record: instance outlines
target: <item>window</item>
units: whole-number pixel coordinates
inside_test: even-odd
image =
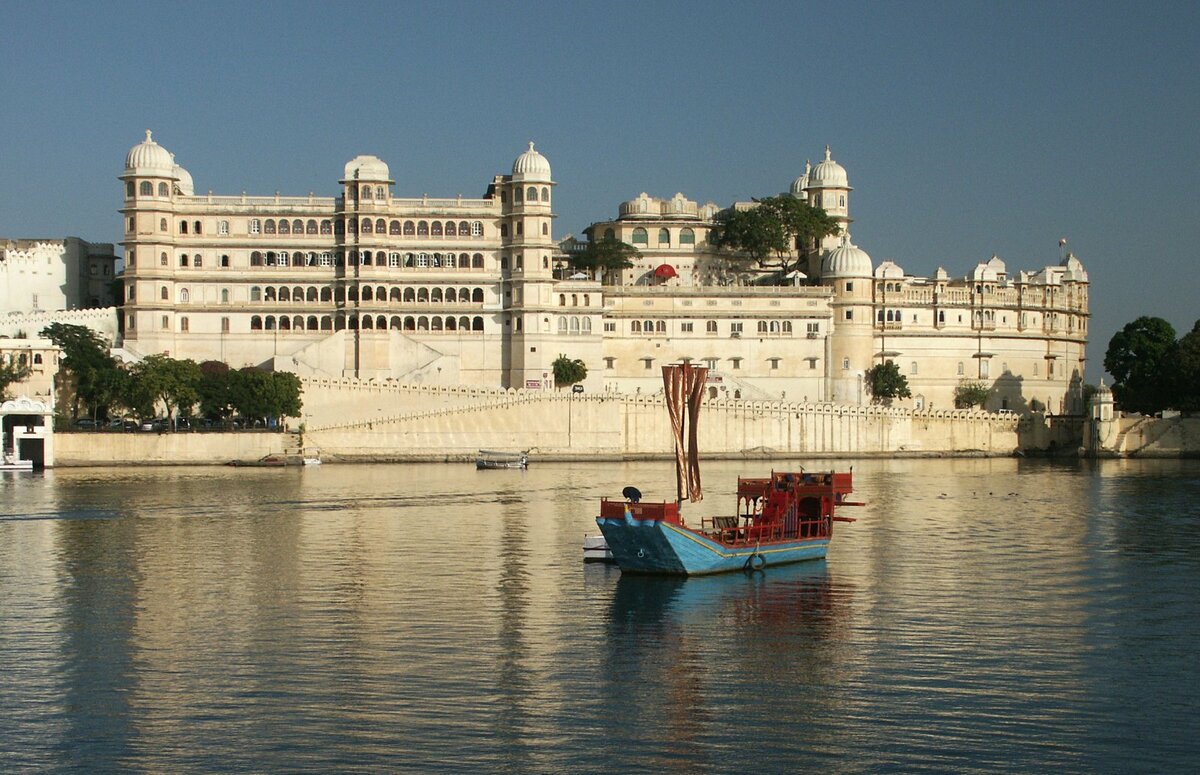
[[[180,289],[180,295],[179,299],[181,303],[185,304],[190,302],[190,291],[186,288],[182,288],[184,289]]]
[[[850,370],[850,358],[843,358],[842,367],[843,370]]]
[[[768,359],[770,366],[770,370],[778,370],[782,358],[774,357]]]
[[[151,182],[147,181],[142,181],[139,188],[140,195],[145,196],[149,196],[153,195],[153,186]]]
[[[845,320],[853,320],[853,310],[846,310],[845,313]]]
[[[680,231],[679,244],[682,245],[695,245],[695,237],[694,230],[690,228],[685,228]]]
[[[730,358],[731,364],[731,368],[734,370],[740,370],[741,366],[742,358],[735,358]]]
[[[605,357],[605,367],[608,371],[614,369],[615,357]]]
[[[630,324],[630,333],[642,333],[642,325],[641,321],[633,320]]]
[[[168,223],[166,218],[160,218],[159,230],[163,232],[168,231]],[[131,220],[131,231],[132,229],[132,218]]]
[[[261,231],[261,223],[259,219],[251,219],[249,222],[249,233],[255,235],[259,234]]]
[[[957,364],[957,376],[965,376],[965,368],[964,363],[960,361]]]
[[[669,229],[661,228],[658,233],[658,242],[659,246],[671,246]]]
[[[193,234],[202,234],[202,221],[195,221],[193,225]]]
[[[680,326],[681,333],[693,333],[694,324],[693,322],[682,322]]]
[[[644,368],[647,370],[651,370],[653,367],[653,358],[647,357],[642,359],[644,363]]]
[[[916,361],[912,361],[910,368],[910,374],[914,375],[918,374],[918,364]]]
[[[714,320],[710,320],[706,322],[706,333],[712,334],[716,334],[718,331],[718,323]]]
[[[179,221],[179,234],[188,234],[188,223],[185,221]]]
[[[162,330],[169,330],[170,328],[169,316],[163,315],[161,318],[161,326]]]
[[[731,334],[741,334],[743,331],[743,322],[734,322],[730,324],[730,330]]]
[[[229,223],[226,219],[218,222],[218,235],[229,235]]]
[[[169,298],[168,290],[166,286],[162,286],[160,289],[160,299],[166,302]]]
[[[646,229],[640,227],[633,230],[632,243],[635,245],[648,245],[648,235]]]
[[[180,321],[180,331],[183,333],[187,333],[189,330],[189,321],[187,317],[181,317],[179,323]]]
[[[229,332],[230,328],[230,319],[227,317],[221,317],[221,332],[225,333]]]
[[[981,378],[988,378],[990,370],[990,364],[988,360],[984,359],[980,359],[980,367],[979,372]]]
[[[853,291],[854,286],[853,282],[846,282],[845,285],[845,291],[848,293]]]

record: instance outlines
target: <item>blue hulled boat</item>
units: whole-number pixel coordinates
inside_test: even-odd
[[[760,570],[768,566],[825,558],[834,521],[854,522],[852,518],[835,516],[837,506],[863,505],[846,500],[852,489],[852,473],[774,472],[767,478],[738,478],[737,508],[733,515],[705,518],[695,527],[688,525],[679,510],[685,494],[692,502],[702,499],[698,464],[697,427],[707,369],[687,363],[663,367],[665,394],[675,438],[677,466],[677,501],[645,504],[636,488],[626,488],[624,500],[602,500],[597,522],[613,558],[623,572],[678,575],[701,575],[740,570]],[[688,431],[685,445],[685,423]]]

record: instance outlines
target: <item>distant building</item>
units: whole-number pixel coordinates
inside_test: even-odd
[[[992,409],[1075,411],[1088,328],[1087,274],[1074,256],[1036,272],[1011,274],[997,257],[980,264],[965,277],[912,277],[891,261],[875,262],[850,240],[849,176],[830,154],[795,180],[788,191],[833,214],[841,229],[815,249],[813,263],[785,278],[745,277],[730,285],[709,236],[720,207],[676,196],[662,201],[644,194],[620,206],[617,220],[596,222],[585,231],[590,240],[611,236],[637,247],[643,257],[634,268],[605,279],[566,269],[566,258],[587,244],[573,238],[554,241],[551,165],[532,145],[514,161],[511,174],[492,176],[479,198],[399,197],[387,163],[373,156],[358,156],[345,165],[337,197],[196,194],[191,175],[148,134],[125,158],[123,217],[125,258],[124,345],[133,352],[276,368],[308,375],[527,388],[552,387],[551,363],[560,353],[588,364],[587,390],[658,392],[661,386],[659,365],[685,359],[710,365],[709,396],[865,403],[864,371],[889,359],[908,377],[915,407],[952,408],[954,387],[963,379],[980,379],[993,388]]]
[[[8,314],[111,307],[116,303],[115,283],[117,258],[111,243],[91,243],[75,237],[58,239],[0,239],[0,298],[3,310]]]

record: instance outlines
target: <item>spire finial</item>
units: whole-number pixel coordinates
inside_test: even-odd
[[[825,154],[824,161],[831,161],[831,149],[828,143],[825,147]]]
[[[534,141],[530,140],[528,146],[528,150],[530,151],[534,151]]]
[[[150,129],[145,129],[145,142],[153,142],[152,137],[152,133]]]
[[[805,171],[805,175],[808,176],[811,172],[812,165],[811,164],[811,160],[806,160]]]

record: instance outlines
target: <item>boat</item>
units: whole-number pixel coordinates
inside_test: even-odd
[[[585,562],[598,562],[611,563],[615,562],[612,554],[603,535],[585,535],[583,543],[583,556]]]
[[[511,452],[487,450],[479,450],[476,460],[476,469],[526,469],[528,465],[528,452]]]
[[[34,465],[33,460],[20,458],[15,453],[9,452],[5,452],[0,460],[0,471],[9,472],[7,471],[20,472],[33,471]]]
[[[304,447],[301,452],[302,464],[306,466],[315,465],[320,465],[322,462],[320,449],[315,447]]]
[[[677,500],[670,502],[642,502],[637,488],[626,488],[620,500],[602,499],[597,524],[621,572],[691,576],[742,570],[759,571],[770,566],[825,558],[835,522],[855,522],[853,518],[836,515],[837,507],[865,505],[847,500],[853,491],[852,473],[795,471],[775,472],[764,478],[738,477],[737,506],[732,515],[701,518],[698,524],[689,524],[681,509],[685,494],[692,503],[703,499],[698,463],[698,419],[707,368],[686,364],[663,366],[665,392],[676,443]],[[688,443],[683,442],[685,422],[688,429]]]
[[[256,460],[240,460],[236,459],[228,462],[227,465],[238,467],[282,467],[290,465],[296,465],[300,461],[291,462],[285,456],[272,454],[268,454]]]

